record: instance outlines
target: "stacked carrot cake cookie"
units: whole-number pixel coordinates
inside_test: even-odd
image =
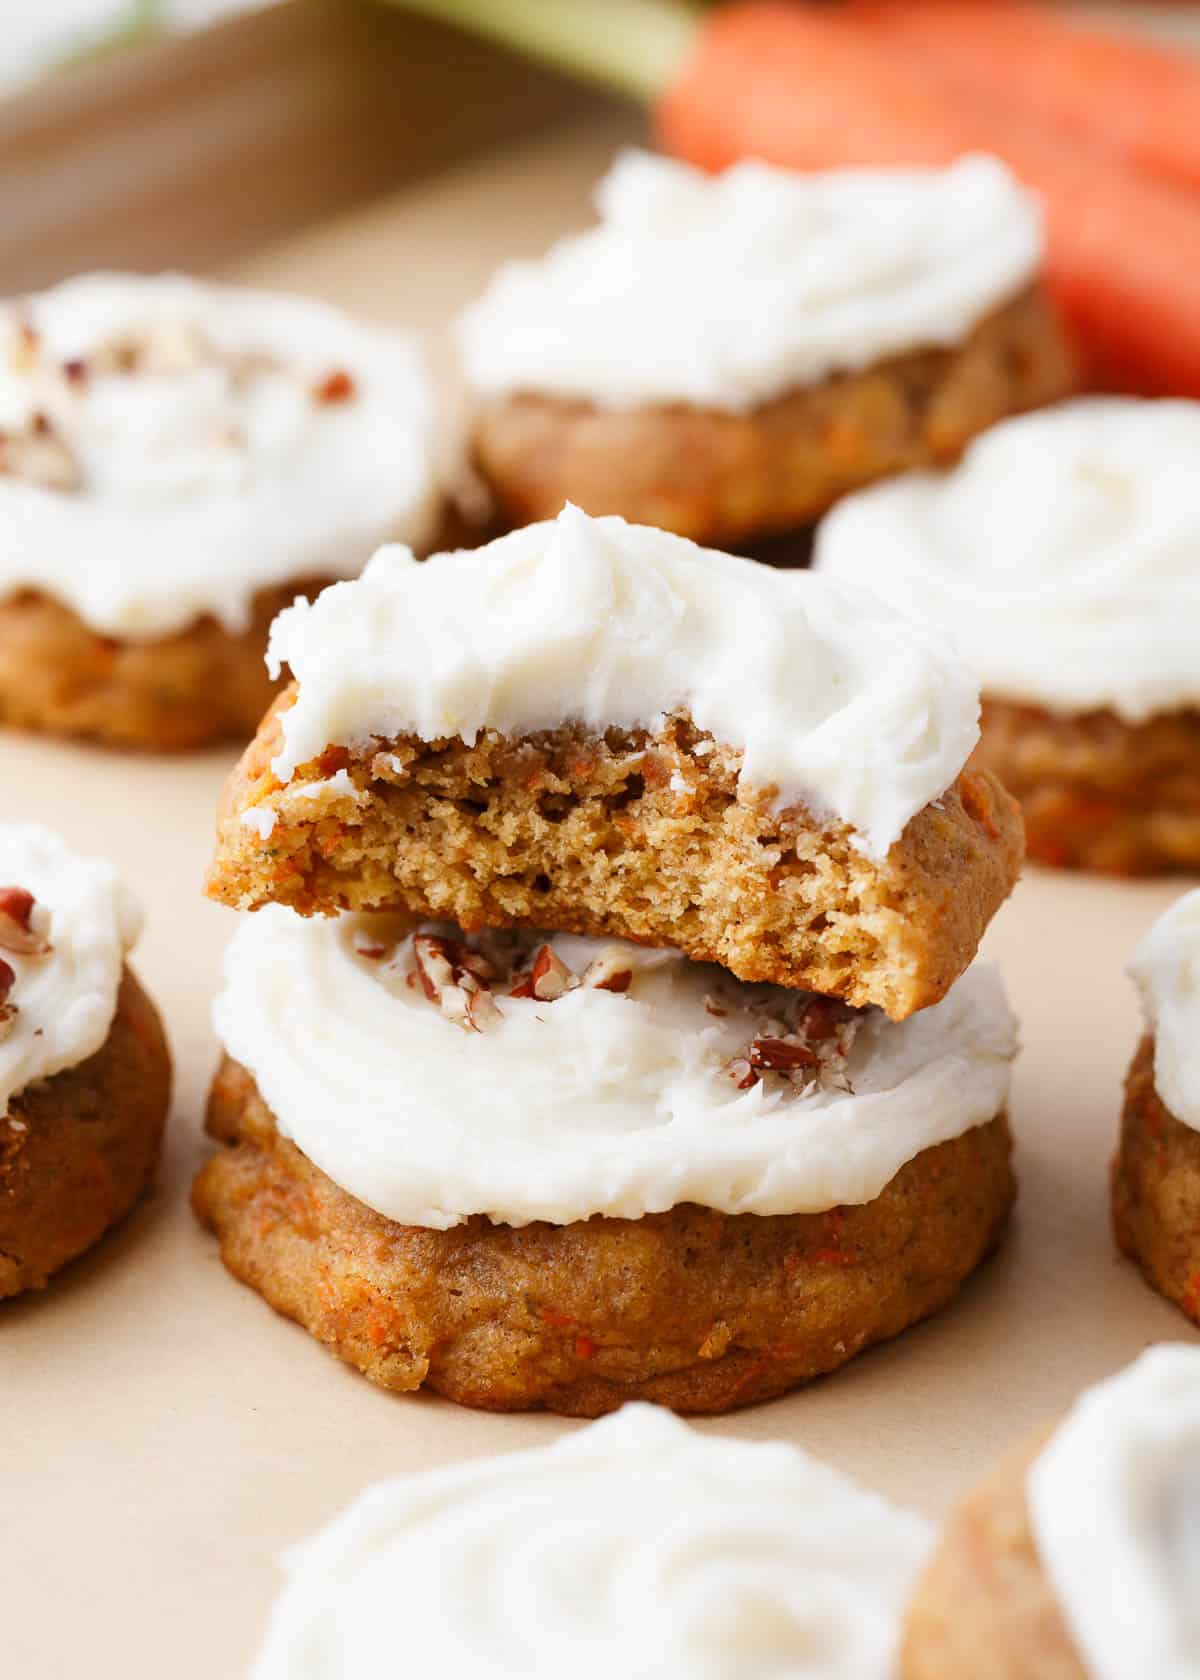
[[[807,526],[845,492],[900,469],[955,458],[974,435],[1004,416],[1054,400],[1073,388],[1073,363],[1039,284],[1043,237],[1036,203],[998,161],[975,156],[945,169],[798,173],[750,161],[714,177],[665,158],[635,152],[620,158],[599,189],[600,225],[555,247],[540,262],[508,263],[459,322],[466,376],[482,399],[475,439],[476,462],[511,524],[553,516],[567,499],[595,514],[618,514],[711,543],[787,560],[798,546],[786,538]]]
[[[903,1680],[1193,1680],[1200,1669],[1200,1532],[1197,1527],[1197,1490],[1200,1485],[1200,1348],[1162,1343],[1144,1354],[1128,1368],[1085,1392],[1053,1433],[1012,1454],[953,1513],[909,1610],[900,1669]]]
[[[439,555],[419,566],[404,549],[382,550],[363,576],[280,615],[271,648],[298,679],[270,713],[227,788],[209,891],[252,916],[233,940],[215,1019],[226,1056],[212,1093],[209,1128],[225,1146],[202,1171],[194,1196],[233,1270],[375,1379],[397,1389],[429,1385],[470,1404],[599,1413],[634,1395],[710,1412],[779,1393],[943,1305],[996,1240],[1013,1196],[1004,1108],[1015,1032],[997,977],[971,960],[1020,863],[1020,819],[990,775],[963,771],[978,734],[974,681],[941,640],[845,586],[700,549],[678,536],[568,510],[476,552]]]
[[[1200,867],[1200,671],[1195,630],[1200,614],[1200,403],[1094,397],[1007,422],[973,444],[960,466],[944,475],[913,474],[846,499],[818,531],[815,562],[824,573],[862,585],[948,630],[979,676],[984,698],[979,762],[995,771],[1023,805],[1030,855],[1043,863],[1130,874]]]
[[[297,594],[355,574],[381,540],[433,546],[442,511],[432,390],[422,356],[409,336],[361,325],[319,302],[167,277],[102,274],[75,278],[47,292],[0,305],[0,722],[136,747],[176,748],[252,731],[273,691],[261,658],[271,618]]]
[[[1123,1251],[1140,1266],[1148,1282],[1200,1324],[1200,890],[1186,894],[1157,920],[1136,951],[1131,971],[1141,997],[1146,1029],[1128,1073],[1119,1149],[1113,1172],[1113,1210],[1116,1238]]]
[[[170,1093],[171,1065],[158,1014],[124,961],[139,932],[140,913],[109,864],[71,852],[55,834],[31,824],[0,824],[0,1169],[0,1298],[42,1286],[55,1271],[96,1242],[141,1196],[157,1164]]]

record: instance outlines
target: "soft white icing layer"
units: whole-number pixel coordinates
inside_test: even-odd
[[[653,727],[667,712],[685,707],[699,727],[743,752],[742,785],[775,790],[777,806],[801,804],[854,826],[868,852],[881,857],[917,811],[952,785],[978,737],[978,695],[968,671],[938,634],[914,626],[864,593],[801,571],[776,569],[700,548],[686,539],[614,518],[592,519],[569,505],[556,521],[525,527],[477,551],[435,556],[420,565],[398,546],[380,551],[357,582],[337,586],[280,614],[271,633],[271,659],[288,662],[300,683],[299,702],[283,715],[284,748],[272,767],[282,780],[330,744],[360,745],[374,735],[475,738],[485,728],[516,735],[577,720],[592,729]]]
[[[1130,1680],[1141,1675],[1159,1680],[1195,1680],[1200,1673],[1200,1347],[1166,1344],[1150,1349],[1125,1370],[1083,1394],[1028,1473],[1027,1498],[1038,1552],[1091,1680]]]
[[[50,953],[22,955],[0,947],[0,954],[16,976],[7,1000],[17,1009],[0,1042],[0,1115],[14,1096],[33,1082],[79,1064],[103,1045],[113,1020],[124,958],[140,932],[141,914],[110,863],[74,853],[54,834],[33,824],[0,824],[0,887],[16,887],[32,893],[37,902],[33,925],[52,945]]]
[[[1072,713],[1108,707],[1134,725],[1157,713],[1200,704],[1200,662],[1196,655],[1200,595],[1200,402],[1099,398],[1076,401],[1000,424],[973,443],[960,466],[943,475],[918,473],[882,484],[841,501],[819,528],[814,562],[823,574],[869,587],[900,608],[949,630],[972,665],[986,694]]]
[[[1016,1028],[995,971],[975,966],[939,1004],[898,1025],[870,1010],[851,1045],[845,1074],[851,1088],[801,1091],[774,1077],[740,1091],[724,1070],[771,1017],[785,1017],[797,994],[737,982],[715,967],[689,962],[677,953],[559,935],[549,943],[577,975],[601,953],[615,953],[633,978],[623,994],[581,987],[549,1003],[497,994],[498,1020],[476,1034],[445,1016],[413,982],[412,939],[402,939],[393,961],[361,953],[390,946],[402,929],[380,917],[303,919],[274,905],[243,921],[231,944],[214,1016],[219,1039],[232,1057],[250,1070],[284,1134],[344,1189],[397,1222],[445,1229],[476,1213],[516,1226],[536,1219],[566,1224],[599,1213],[632,1219],[691,1201],[730,1213],[785,1214],[869,1201],[920,1151],[990,1120],[1005,1106]],[[714,1015],[705,1003],[711,995],[726,1013]]]
[[[1158,1095],[1174,1117],[1200,1132],[1200,888],[1182,896],[1156,920],[1136,948],[1129,970],[1139,991],[1146,1023],[1155,1036],[1154,1077]]]
[[[694,1432],[664,1410],[635,1405],[542,1447],[401,1477],[372,1487],[319,1534],[287,1556],[288,1583],[275,1608],[252,1680],[366,1680],[393,1668],[400,1637],[404,1672],[453,1680],[695,1680],[890,1680],[903,1605],[930,1545],[929,1524],[864,1489],[793,1445],[719,1439]]]
[[[424,359],[411,336],[361,324],[315,300],[201,283],[175,274],[153,277],[102,274],[82,277],[0,310],[0,432],[15,433],[43,414],[78,466],[78,488],[49,488],[0,471],[0,592],[36,588],[60,600],[98,632],[132,640],[167,635],[210,613],[233,632],[245,628],[255,591],[312,576],[353,576],[378,543],[396,538],[421,546],[430,540],[439,505],[433,396]],[[148,333],[154,342],[148,364],[133,372],[103,371],[103,347]],[[354,389],[336,400],[318,400],[320,384],[337,372],[349,375]],[[196,335],[218,356],[196,359]]]
[[[618,406],[679,402],[738,411],[840,372],[860,370],[890,356],[919,348],[958,345],[985,315],[1029,285],[1040,263],[1043,236],[1036,202],[997,160],[970,156],[942,170],[854,171],[800,174],[751,160],[713,177],[679,162],[636,152],[623,155],[598,189],[599,226],[554,247],[541,261],[507,263],[459,323],[459,341],[468,377],[485,394],[533,391]]]

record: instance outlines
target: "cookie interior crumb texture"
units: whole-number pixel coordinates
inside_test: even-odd
[[[660,733],[610,731],[602,736],[568,727],[512,741],[487,731],[472,748],[459,741],[382,740],[363,753],[334,748],[281,787],[269,768],[281,745],[280,719],[295,690],[281,697],[226,787],[209,894],[241,910],[280,901],[305,914],[376,908],[400,909],[465,927],[528,925],[677,946],[693,959],[718,962],[744,980],[764,980],[881,1007],[895,1020],[936,1002],[971,961],[984,929],[1016,880],[1022,853],[1020,813],[994,776],[964,774],[943,798],[918,813],[881,863],[864,856],[846,826],[823,827],[799,810],[776,815],[739,788],[740,754],[703,739],[686,716],[675,716]],[[254,829],[241,819],[261,812]]]

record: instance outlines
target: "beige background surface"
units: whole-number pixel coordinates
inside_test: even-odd
[[[0,769],[12,814],[45,819],[76,843],[116,857],[145,902],[149,920],[136,965],[165,1012],[177,1065],[177,1097],[165,1169],[155,1195],[116,1236],[42,1295],[0,1307],[0,1673],[37,1680],[94,1675],[222,1680],[245,1672],[276,1583],[279,1550],[321,1523],[369,1481],[400,1469],[529,1445],[578,1426],[543,1417],[487,1418],[435,1400],[390,1398],[347,1370],[228,1277],[186,1208],[188,1180],[203,1151],[200,1113],[214,1054],[207,1014],[231,917],[199,898],[216,793],[229,753],[159,763],[10,738],[0,740]],[[1124,1070],[1139,1028],[1123,964],[1141,929],[1185,884],[1134,886],[1031,873],[988,936],[1024,1024],[1013,1106],[1023,1192],[1007,1249],[945,1315],[794,1398],[700,1427],[719,1433],[797,1440],[890,1494],[937,1514],[1007,1442],[1061,1408],[1080,1386],[1126,1362],[1151,1340],[1195,1334],[1116,1258],[1107,1231],[1105,1187]],[[242,276],[319,292],[369,314],[433,324],[471,293],[497,257],[533,248],[587,213],[583,194],[620,133],[593,130],[440,182],[257,259]]]

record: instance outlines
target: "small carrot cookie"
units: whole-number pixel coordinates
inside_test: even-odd
[[[507,264],[461,320],[459,334],[467,377],[483,398],[474,445],[477,464],[513,525],[550,517],[569,499],[594,514],[618,514],[717,546],[745,548],[812,522],[840,496],[891,472],[955,458],[975,434],[1007,415],[1060,398],[1074,387],[1073,362],[1038,283],[1043,241],[1035,202],[996,160],[970,157],[947,169],[800,174],[750,161],[713,178],[678,162],[635,152],[621,158],[599,189],[600,226],[558,245],[540,262]]]
[[[398,1628],[403,1629],[406,1673],[515,1680],[636,1676],[636,1680],[767,1680],[891,1680],[902,1606],[932,1537],[927,1522],[882,1500],[793,1445],[704,1437],[652,1406],[629,1406],[620,1415],[533,1449],[403,1476],[369,1489],[315,1538],[288,1553],[286,1586],[276,1606],[251,1680],[373,1680],[393,1663]]]
[[[1113,1171],[1113,1210],[1115,1235],[1120,1248],[1139,1265],[1149,1283],[1200,1325],[1200,892],[1187,893],[1156,921],[1135,954],[1131,970],[1141,995],[1148,1030],[1128,1073],[1119,1150]]]
[[[391,917],[299,918],[277,905],[244,922],[232,944],[215,1020],[226,1058],[212,1091],[208,1127],[222,1145],[195,1183],[195,1210],[218,1233],[229,1270],[380,1385],[407,1392],[426,1385],[466,1405],[593,1415],[641,1397],[693,1412],[719,1412],[773,1396],[825,1372],[943,1306],[997,1242],[1014,1195],[1004,1114],[1015,1026],[993,971],[973,968],[940,1004],[900,1025],[821,997],[742,982],[673,951],[561,935],[463,934],[443,925],[408,932]]]
[[[474,553],[438,555],[418,566],[399,548],[378,554],[362,579],[285,612],[272,631],[272,654],[299,678],[261,728],[226,790],[209,893],[241,909],[278,900],[305,914],[388,907],[469,927],[521,925],[673,945],[740,975],[881,1005],[896,1020],[939,999],[971,960],[986,924],[1013,885],[1022,852],[1019,813],[992,776],[961,774],[977,738],[975,683],[941,639],[841,585],[700,549],[673,535],[567,509],[555,523],[522,529]]]
[[[158,1014],[123,960],[138,935],[140,916],[109,864],[72,854],[55,835],[31,825],[0,824],[0,1298],[43,1286],[54,1272],[94,1244],[140,1197],[157,1163],[170,1092],[170,1059]]]
[[[1192,469],[1200,450],[1200,403],[1104,398],[1082,400],[1000,426],[972,446],[960,467],[944,476],[914,475],[851,497],[830,515],[817,534],[815,565],[827,575],[861,584],[950,631],[978,674],[983,692],[982,736],[974,763],[995,772],[1023,806],[1030,855],[1041,863],[1129,874],[1200,868],[1200,665],[1195,654],[1200,610],[1200,484]]]
[[[1011,1456],[954,1512],[910,1606],[899,1673],[902,1680],[1161,1680],[1193,1680],[1200,1668],[1200,1637],[1195,1614],[1200,1598],[1200,1548],[1197,1544],[1196,1500],[1200,1477],[1200,1349],[1163,1343],[1082,1396],[1051,1436]]]
[[[393,538],[430,546],[443,509],[435,458],[435,418],[429,376],[414,341],[402,334],[359,324],[317,301],[199,283],[185,277],[99,274],[75,279],[39,295],[0,305],[0,723],[137,747],[172,749],[252,731],[276,687],[262,666],[267,630],[274,614],[292,598],[358,571],[377,543]]]

